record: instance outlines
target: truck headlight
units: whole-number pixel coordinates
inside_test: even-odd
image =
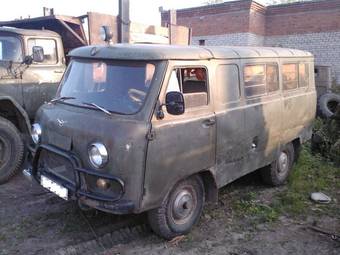
[[[113,35],[113,34],[109,26],[101,26],[100,29],[99,34],[100,32],[100,37],[102,41],[108,42],[112,39]]]
[[[94,143],[92,144],[91,144],[88,151],[91,164],[96,168],[100,168],[104,166],[107,163],[108,159],[108,153],[106,148],[103,144],[99,143]]]
[[[33,141],[34,141],[35,144],[38,144],[40,142],[42,131],[40,124],[36,123],[35,122],[32,126],[31,136]]]

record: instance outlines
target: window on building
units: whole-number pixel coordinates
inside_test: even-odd
[[[220,97],[221,103],[228,103],[238,101],[240,97],[239,76],[239,70],[237,65],[231,64],[229,65],[219,65],[217,69],[217,75],[216,75],[218,83],[218,92]]]
[[[309,71],[308,64],[306,63],[300,63],[299,66],[299,87],[307,87],[309,82]]]
[[[195,107],[206,105],[208,104],[208,97],[207,74],[207,69],[200,67],[192,67],[188,68],[178,68],[173,71],[170,77],[169,82],[167,89],[167,92],[174,91],[179,91],[183,93],[185,102],[186,108],[190,108]]]
[[[283,89],[286,90],[296,89],[298,86],[298,65],[296,64],[286,64],[282,65],[282,71],[283,85]]]
[[[33,54],[32,50],[33,46],[40,46],[43,48],[44,54],[44,61],[41,63],[38,64],[56,64],[57,62],[57,53],[56,44],[55,40],[51,39],[42,39],[32,38],[28,40],[28,51],[29,55],[32,55]]]
[[[266,93],[265,74],[265,65],[249,65],[244,67],[244,79],[245,93],[247,97],[262,95]]]
[[[279,90],[279,81],[278,70],[278,66],[274,64],[267,64],[266,67],[266,79],[267,93],[270,93]]]
[[[201,46],[205,46],[206,42],[206,40],[204,39],[200,39],[199,42],[200,47]]]

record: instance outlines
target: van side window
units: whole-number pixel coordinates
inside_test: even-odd
[[[239,78],[239,70],[237,65],[233,64],[228,64],[224,65],[219,65],[217,69],[217,75],[216,75],[218,83],[218,92],[220,97],[221,103],[226,103],[238,101],[240,97]]]
[[[266,78],[267,92],[270,93],[279,90],[279,81],[278,70],[278,66],[274,64],[267,64],[266,67]]]
[[[255,96],[258,95],[262,95],[266,93],[265,74],[265,65],[249,65],[244,67],[244,79],[245,93],[247,97]]]
[[[205,68],[199,67],[191,67],[189,68],[178,68],[173,71],[171,76],[169,82],[167,89],[167,92],[172,91],[179,91],[183,93],[185,102],[186,108],[190,108],[194,107],[203,106],[208,104],[208,95],[207,76],[207,72]]]
[[[300,63],[299,66],[299,87],[307,87],[309,82],[309,71],[308,64],[306,63]]]
[[[296,89],[298,86],[298,65],[296,64],[283,64],[282,67],[283,86],[283,89],[286,90]]]

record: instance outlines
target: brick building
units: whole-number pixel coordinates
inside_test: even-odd
[[[279,5],[265,6],[251,0],[241,0],[218,4],[177,10],[177,24],[187,26],[192,28],[193,44],[220,45],[274,46],[302,49],[313,53],[316,60],[316,64],[323,65],[330,65],[332,68],[332,74],[338,84],[340,83],[340,0],[322,0]],[[164,11],[161,13],[162,19],[162,24],[165,25],[169,22],[169,11]]]

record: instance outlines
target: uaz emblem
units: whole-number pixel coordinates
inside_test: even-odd
[[[66,123],[68,122],[58,118],[57,121],[60,127],[61,127]]]

